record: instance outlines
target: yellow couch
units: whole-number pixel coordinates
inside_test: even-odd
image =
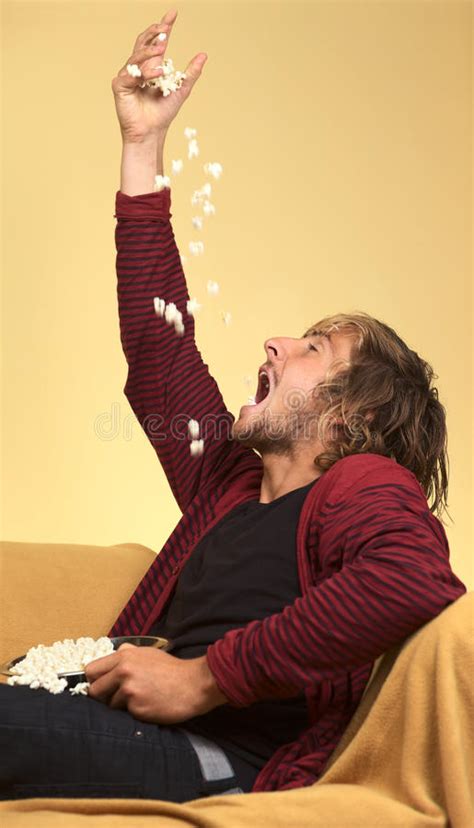
[[[379,658],[365,695],[324,773],[315,785],[291,791],[210,797],[181,805],[152,800],[96,799],[31,799],[0,802],[0,824],[5,828],[216,828],[404,828],[472,828],[474,817],[474,591],[463,596],[405,642]],[[106,634],[127,599],[153,559],[153,551],[137,544],[123,544],[110,547],[8,542],[1,544],[0,573],[0,662],[24,653],[34,644],[87,635],[95,637]]]

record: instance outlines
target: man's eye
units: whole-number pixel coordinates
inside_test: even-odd
[[[308,350],[312,350],[317,351],[318,349],[311,343],[309,343],[308,346]]]

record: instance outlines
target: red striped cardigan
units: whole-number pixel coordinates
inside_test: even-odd
[[[311,725],[292,743],[280,747],[257,776],[253,791],[280,790],[310,785],[317,780],[361,699],[375,659],[418,629],[467,590],[450,568],[448,542],[441,524],[429,511],[425,496],[413,474],[394,461],[378,455],[364,454],[342,459],[323,475],[304,501],[297,532],[297,561],[302,595],[281,612],[229,632],[206,650],[209,666],[231,706],[242,707],[264,699],[287,698],[305,691]],[[187,288],[170,220],[170,190],[131,197],[116,193],[116,232],[118,292],[121,341],[129,368],[124,393],[159,458],[183,516],[113,625],[108,635],[145,634],[162,614],[182,568],[198,541],[225,513],[245,500],[259,498],[262,464],[259,455],[228,439],[233,419],[195,344],[193,318],[186,314]],[[174,302],[182,313],[186,332],[182,338],[153,311],[155,296]],[[190,457],[187,421],[196,418],[207,435],[203,456]]]

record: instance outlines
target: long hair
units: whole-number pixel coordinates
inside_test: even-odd
[[[365,313],[358,312],[354,314],[341,314],[325,318],[309,329],[303,336],[318,334],[327,335],[334,331],[356,335],[349,362],[341,369],[329,373],[325,381],[317,386],[317,396],[321,406],[320,436],[324,449],[314,460],[318,470],[325,471],[341,458],[349,455],[370,452],[393,458],[415,475],[431,504],[430,509],[440,515],[447,509],[448,469],[446,413],[438,398],[438,390],[432,384],[436,378],[430,365],[404,343],[392,328]]]

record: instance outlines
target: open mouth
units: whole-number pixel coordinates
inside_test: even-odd
[[[258,377],[258,385],[255,397],[256,404],[261,403],[268,395],[270,391],[270,378],[268,374],[265,370],[260,370]]]
[[[265,400],[270,393],[273,385],[273,380],[270,373],[265,369],[260,369],[258,376],[258,385],[255,397],[249,397],[248,404],[249,407],[253,407],[257,406]]]

